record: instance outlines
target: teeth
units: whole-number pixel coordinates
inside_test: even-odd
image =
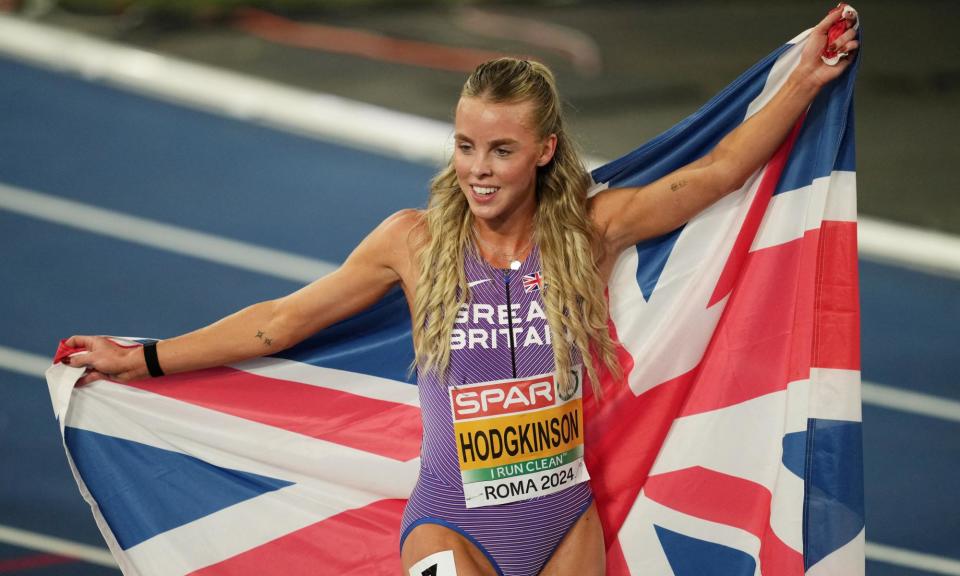
[[[479,195],[488,195],[492,194],[499,189],[496,187],[485,187],[473,186],[473,191]]]

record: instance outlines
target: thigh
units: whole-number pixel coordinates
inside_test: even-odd
[[[405,540],[401,551],[401,557],[403,568],[403,576],[408,576],[410,567],[426,557],[441,551],[453,550],[457,576],[496,576],[496,572],[482,552],[466,538],[462,535],[444,526],[426,523],[415,527],[409,534]]]
[[[596,508],[596,504],[592,503],[566,535],[542,571],[540,576],[564,576],[568,575],[587,576],[603,576],[605,572],[605,547],[601,523]]]

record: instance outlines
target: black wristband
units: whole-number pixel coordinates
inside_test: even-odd
[[[142,345],[143,349],[146,366],[151,377],[160,377],[165,375],[160,366],[156,349],[157,343],[156,341]]]

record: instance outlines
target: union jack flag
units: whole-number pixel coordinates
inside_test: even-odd
[[[585,386],[586,459],[607,542],[608,575],[853,575],[865,572],[860,412],[853,109],[854,66],[822,91],[775,156],[741,187],[674,232],[639,244],[620,256],[609,284],[610,328],[621,344],[618,352],[626,384],[601,373],[602,403]],[[409,317],[402,293],[395,291],[368,311],[328,329],[283,354],[237,365],[126,384],[103,381],[72,389],[82,370],[56,362],[47,375],[70,466],[109,546],[125,574],[396,574],[399,569],[398,530],[403,505],[418,475],[420,420],[416,387],[407,381],[406,368],[412,360]],[[806,31],[751,68],[698,112],[630,154],[594,171],[595,189],[646,184],[702,156],[739,123],[762,107],[797,65]]]
[[[522,280],[525,293],[529,293],[535,291],[541,291],[543,286],[543,278],[539,270],[535,273],[523,276]]]

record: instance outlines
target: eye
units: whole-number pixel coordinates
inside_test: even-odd
[[[511,150],[504,148],[498,148],[495,150],[495,154],[499,157],[504,157],[509,156],[512,152]]]
[[[471,145],[465,142],[461,142],[457,144],[457,148],[463,153],[467,153],[471,151],[472,149]]]

